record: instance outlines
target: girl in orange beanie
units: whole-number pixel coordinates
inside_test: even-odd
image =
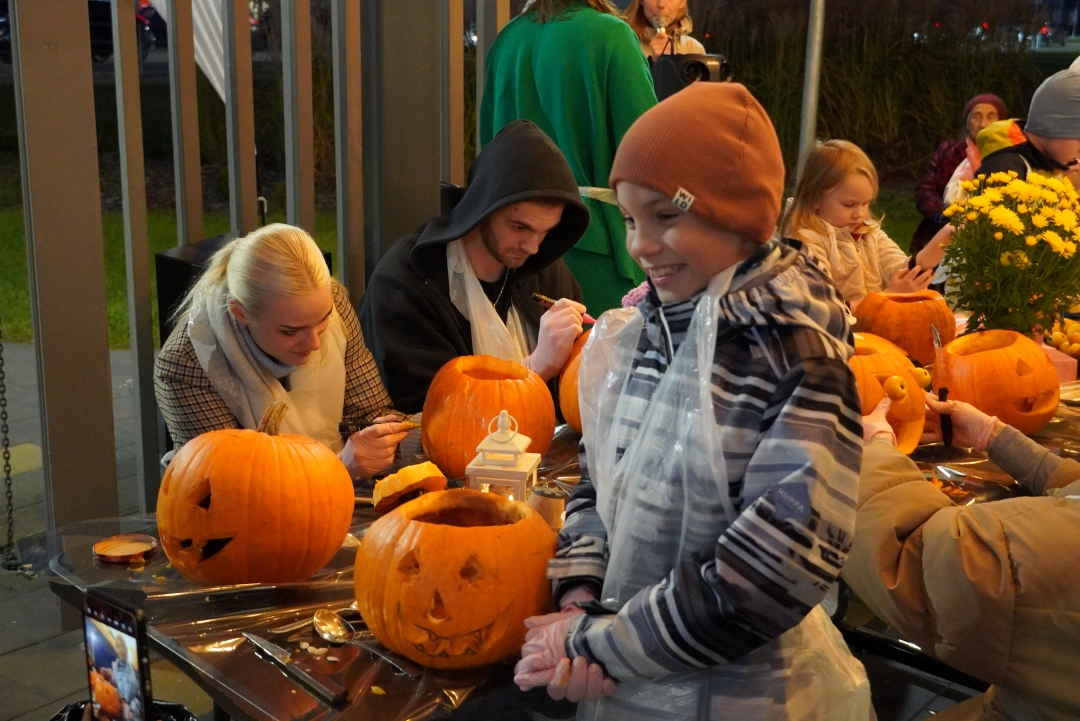
[[[845,300],[853,309],[869,292],[912,292],[928,288],[934,269],[909,268],[909,258],[882,229],[879,221],[870,214],[870,204],[878,193],[878,176],[870,159],[857,145],[844,140],[826,140],[808,152],[803,171],[783,224],[783,235],[803,241],[827,268]]]
[[[607,311],[593,328],[578,374],[583,424],[581,479],[567,505],[566,522],[548,571],[561,612],[532,618],[514,680],[524,689],[546,685],[551,696],[579,701],[578,719],[819,719],[863,720],[872,717],[867,676],[819,605],[837,578],[851,544],[862,442],[859,402],[847,360],[852,352],[843,304],[823,268],[802,246],[771,240],[779,212],[784,170],[776,135],[764,110],[742,85],[700,83],[678,93],[638,118],[618,148],[610,179],[627,223],[627,249],[649,276],[650,292],[636,307]],[[692,152],[675,157],[668,151],[675,141]]]

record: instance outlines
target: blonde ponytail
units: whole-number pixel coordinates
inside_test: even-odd
[[[188,293],[174,315],[174,320],[183,318],[200,297],[207,296],[213,297],[225,292],[229,298],[237,300],[244,310],[257,317],[266,307],[271,298],[296,296],[325,287],[331,283],[331,277],[321,252],[312,238],[302,229],[281,223],[268,225],[231,241],[214,254],[206,269]]]

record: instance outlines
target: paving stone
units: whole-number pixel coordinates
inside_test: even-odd
[[[0,638],[0,653],[6,653],[19,647],[8,644],[7,635],[17,635],[26,640],[22,646],[47,640],[61,634],[58,599],[46,585],[32,592],[0,603]]]
[[[12,721],[48,721],[61,709],[71,703],[88,700],[89,694],[88,685],[84,690],[71,694],[61,699],[51,701],[39,708],[12,719]]]
[[[0,656],[0,676],[17,679],[19,683],[46,700],[63,698],[86,689],[86,659],[83,644],[83,633],[81,629],[62,634],[20,650]]]
[[[12,476],[13,507],[20,508],[35,503],[40,503],[44,501],[44,470],[40,468]]]
[[[8,721],[41,708],[49,703],[50,699],[29,689],[12,679],[0,673],[0,699],[4,699],[0,706],[0,721]]]

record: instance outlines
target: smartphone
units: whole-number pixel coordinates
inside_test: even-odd
[[[83,599],[84,632],[88,671],[92,716],[97,721],[146,721],[149,717],[149,704],[151,697],[148,650],[145,617],[141,610],[125,606],[90,592]]]

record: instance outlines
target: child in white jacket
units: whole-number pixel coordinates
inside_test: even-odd
[[[912,292],[924,289],[930,284],[932,269],[908,268],[909,258],[887,235],[870,213],[870,205],[879,190],[876,170],[867,156],[858,146],[843,140],[829,140],[818,144],[807,155],[803,172],[783,224],[783,236],[804,241],[814,255],[826,265],[843,298],[853,309],[867,294],[875,292]]]

